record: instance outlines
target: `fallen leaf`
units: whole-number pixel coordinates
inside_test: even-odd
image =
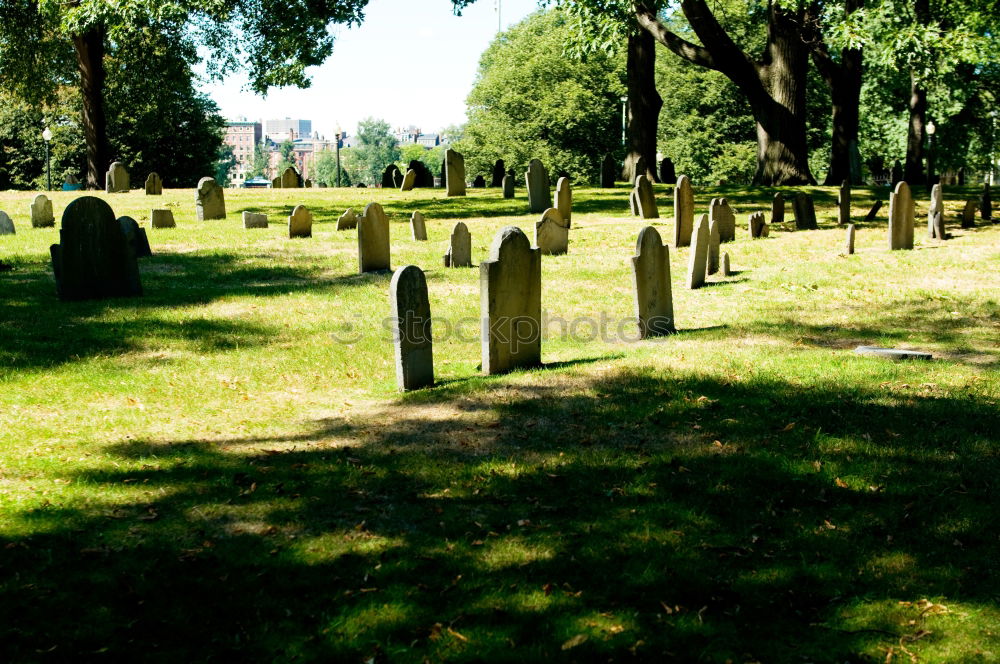
[[[588,640],[588,636],[584,634],[578,634],[562,644],[561,649],[565,651],[565,650],[569,650],[582,644]]]
[[[840,478],[838,476],[834,481],[836,486],[840,488],[848,488],[848,484]]]

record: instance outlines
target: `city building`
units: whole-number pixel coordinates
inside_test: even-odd
[[[401,145],[413,143],[419,144],[429,149],[438,146],[441,142],[439,134],[424,134],[420,128],[412,126],[405,128],[397,128],[394,133],[397,143]]]
[[[232,147],[237,163],[230,171],[229,176],[232,185],[238,186],[246,180],[253,163],[255,146],[262,140],[262,123],[249,121],[244,118],[236,121],[227,122],[225,128],[224,143]]]
[[[318,154],[326,150],[336,150],[336,139],[328,139],[315,132],[311,136],[297,137],[293,131],[286,138],[279,142],[268,140],[267,144],[269,151],[269,170],[275,178],[278,174],[276,169],[282,160],[281,147],[285,140],[291,140],[293,145],[292,161],[303,179],[314,179],[314,164]]]
[[[264,135],[277,143],[279,143],[288,138],[292,138],[305,136],[309,136],[313,133],[311,120],[297,119],[286,118],[282,119],[273,119],[265,121]]]

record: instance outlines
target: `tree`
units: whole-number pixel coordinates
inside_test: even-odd
[[[400,157],[400,152],[388,122],[370,117],[359,122],[356,134],[357,143],[352,149],[351,158],[356,174],[355,179],[366,184],[373,185],[381,181],[381,174],[385,167],[398,161]]]
[[[297,169],[294,154],[295,143],[287,137],[279,146],[279,152],[281,157],[276,167],[276,173],[278,176],[290,167]]]
[[[333,187],[337,185],[337,162],[335,150],[322,150],[316,157],[313,166],[313,170],[315,174],[314,179],[316,182],[324,186]],[[341,186],[347,187],[351,186],[351,179],[342,164],[341,171]]]
[[[231,184],[229,174],[234,167],[238,164],[233,148],[227,144],[222,144],[218,151],[218,156],[215,163],[214,178],[220,186],[227,187]]]
[[[269,151],[264,140],[256,144],[254,148],[254,153],[253,160],[248,177],[258,177],[262,176],[267,177],[269,168]]]

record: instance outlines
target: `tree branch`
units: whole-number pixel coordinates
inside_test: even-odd
[[[640,1],[634,1],[633,6],[636,19],[641,27],[647,31],[658,41],[678,56],[698,65],[711,69],[720,70],[708,49],[694,44],[679,37],[667,29],[657,18],[655,12]]]

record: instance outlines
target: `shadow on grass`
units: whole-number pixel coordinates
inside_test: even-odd
[[[314,430],[289,437],[232,439],[226,449],[203,441],[125,441],[105,448],[101,467],[64,476],[93,501],[53,504],[16,514],[16,522],[33,534],[0,538],[0,653],[6,661],[426,661],[882,661],[885,648],[927,625],[935,634],[910,649],[954,639],[951,661],[973,661],[971,647],[996,648],[996,636],[984,644],[984,622],[906,625],[920,613],[897,603],[927,597],[991,612],[1000,590],[996,577],[982,572],[998,563],[997,518],[993,504],[1000,412],[985,397],[917,397],[770,382],[736,383],[647,371],[617,371],[601,377],[536,384],[495,384],[479,390],[433,390],[420,406],[396,405],[360,418],[316,421]]]

